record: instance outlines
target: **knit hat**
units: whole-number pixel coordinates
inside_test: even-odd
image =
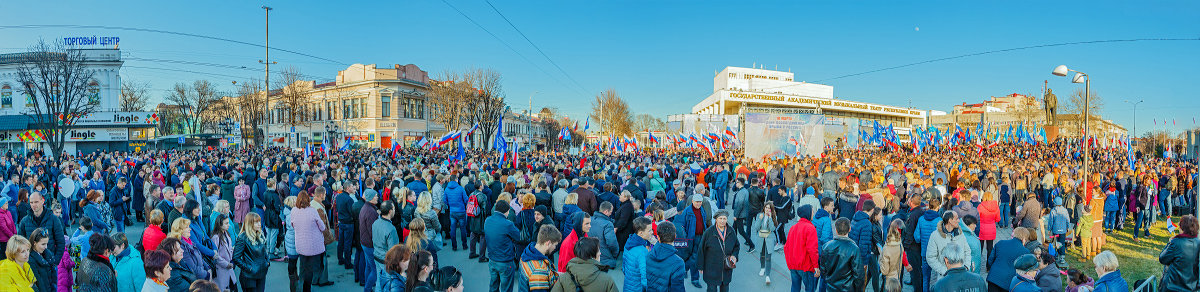
[[[1054,200],[1054,205],[1057,206],[1061,206],[1062,204],[1062,198],[1060,197],[1055,197]]]
[[[10,199],[10,198],[6,196],[0,196],[0,206],[2,206],[11,200]]]
[[[692,194],[692,202],[703,202],[704,200],[703,196],[698,194],[694,194],[693,196]]]

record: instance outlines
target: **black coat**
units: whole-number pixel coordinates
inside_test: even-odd
[[[697,267],[704,272],[703,277],[705,282],[715,282],[728,284],[732,279],[732,270],[725,267],[726,257],[731,256],[738,258],[740,248],[740,244],[736,237],[736,231],[728,227],[725,230],[725,237],[722,239],[716,227],[709,227],[703,234],[701,240],[693,247],[696,249]]]
[[[975,273],[968,271],[964,266],[959,268],[949,269],[943,277],[933,284],[933,291],[944,291],[948,292],[969,291],[987,291],[988,285],[984,279]]]
[[[47,250],[43,252],[46,256],[35,252],[30,251],[29,259],[29,263],[34,275],[37,280],[33,290],[36,292],[51,292],[55,291],[56,282],[56,267],[57,263],[48,262],[47,256],[54,253],[47,249]]]
[[[28,216],[24,217],[16,227],[17,234],[30,238],[31,233],[38,228],[42,228],[48,231],[48,241],[47,250],[52,252],[47,252],[47,259],[56,266],[62,254],[54,251],[61,251],[65,250],[66,243],[64,238],[65,232],[61,219],[53,215],[47,207],[43,212],[40,218],[35,217],[32,213]]]
[[[185,265],[171,261],[169,264],[172,269],[170,278],[165,282],[169,288],[168,287],[168,292],[188,292],[192,282],[199,280],[191,270],[187,269]]]
[[[1164,267],[1161,285],[1162,291],[1200,291],[1200,253],[1200,240],[1194,237],[1184,237],[1182,235],[1172,238],[1159,256],[1159,261]]]
[[[267,239],[265,238],[256,244],[250,242],[247,235],[238,236],[234,245],[233,256],[233,263],[240,271],[240,277],[255,279],[265,279],[269,264],[267,257],[267,248],[266,243]]]
[[[829,288],[826,290],[835,292],[842,291],[858,291],[865,272],[860,270],[859,250],[856,244],[847,237],[837,236],[820,248],[819,261],[819,267],[822,272],[822,277]]]
[[[616,227],[616,235],[620,246],[623,246],[628,237],[635,232],[632,222],[636,216],[632,201],[627,201],[622,203],[613,215],[614,222],[614,227]]]

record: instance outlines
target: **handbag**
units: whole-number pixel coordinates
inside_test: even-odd
[[[758,236],[761,238],[767,238],[770,236],[771,230],[761,229],[761,227],[759,231],[758,229]]]
[[[731,259],[727,254],[725,250],[725,243],[724,245],[725,240],[722,236],[718,236],[720,244],[720,250],[722,251],[725,267],[726,269],[731,270],[736,268],[736,262]]]

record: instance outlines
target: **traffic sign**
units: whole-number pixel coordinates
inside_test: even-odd
[[[184,136],[180,136],[179,138],[178,136],[178,144],[182,145],[185,144],[185,138]]]

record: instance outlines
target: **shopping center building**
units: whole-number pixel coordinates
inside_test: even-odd
[[[63,150],[69,153],[92,152],[101,149],[111,151],[128,151],[142,149],[154,135],[155,121],[150,111],[121,111],[120,102],[121,78],[120,73],[123,63],[120,50],[115,48],[77,48],[70,51],[80,53],[85,61],[84,65],[93,75],[88,85],[88,101],[96,106],[92,113],[81,116],[75,120],[75,129],[67,133]],[[32,96],[25,94],[18,80],[18,68],[27,65],[32,52],[0,54],[0,153],[23,153],[28,149],[48,148],[38,134],[38,122],[29,115],[36,101]]]
[[[924,124],[926,111],[908,108],[847,100],[834,95],[833,86],[796,81],[793,72],[741,67],[726,67],[714,76],[713,93],[693,107],[691,115],[678,115],[667,117],[670,124],[693,118],[703,120],[708,116],[712,120],[728,120],[728,116],[735,115],[743,118],[747,111],[773,110],[798,110],[823,114],[827,124],[845,124],[852,129],[855,123],[861,129],[870,130],[875,121],[884,126],[893,124],[900,140],[906,141],[911,126]]]

